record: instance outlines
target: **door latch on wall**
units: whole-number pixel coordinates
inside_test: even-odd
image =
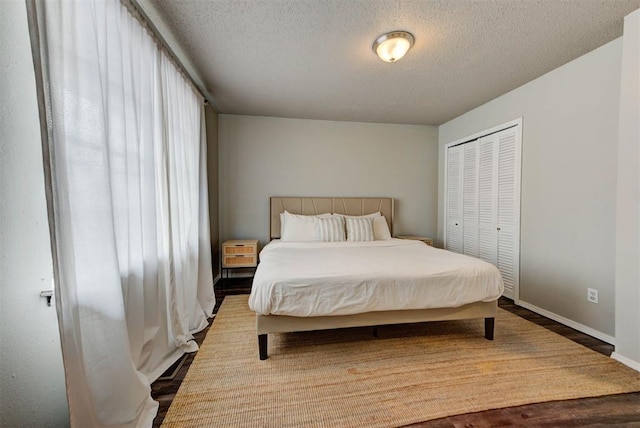
[[[45,297],[47,300],[47,305],[50,306],[51,306],[51,300],[53,296],[53,290],[43,290],[45,291],[41,291],[40,294],[41,297]]]

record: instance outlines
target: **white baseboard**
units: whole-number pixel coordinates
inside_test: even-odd
[[[619,354],[614,351],[610,357],[629,367],[639,372],[640,372],[640,362],[635,361],[623,356]]]
[[[517,305],[521,306],[543,316],[565,325],[593,337],[615,346],[615,338],[611,336],[579,323],[528,303],[518,299]]]

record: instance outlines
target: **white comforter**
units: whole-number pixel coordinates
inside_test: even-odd
[[[503,293],[503,283],[499,272],[495,266],[475,258],[430,247],[419,241],[393,239],[386,241],[356,242],[284,242],[276,240],[266,245],[260,253],[260,263],[256,271],[249,301],[250,308],[257,313],[303,317],[343,315],[377,311],[455,307],[478,301],[493,301]]]

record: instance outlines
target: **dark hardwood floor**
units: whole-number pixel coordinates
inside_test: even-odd
[[[415,428],[482,427],[516,426],[575,427],[620,426],[640,428],[640,392],[584,399],[549,402],[459,415],[411,425]],[[501,298],[499,302],[500,307],[604,355],[610,356],[614,349],[613,346],[516,305],[509,299]],[[185,354],[184,360],[177,363],[166,372],[173,372],[180,363],[182,364],[173,379],[159,379],[152,384],[152,397],[159,402],[159,410],[152,426],[159,427],[195,355]],[[224,296],[238,294],[249,294],[251,286],[251,279],[228,279],[215,284],[217,303],[213,313],[217,313]],[[208,329],[194,335],[196,342],[201,345]]]

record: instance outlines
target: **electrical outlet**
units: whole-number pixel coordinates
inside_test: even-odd
[[[597,305],[598,301],[598,289],[588,288],[587,298],[589,302],[596,303]]]

